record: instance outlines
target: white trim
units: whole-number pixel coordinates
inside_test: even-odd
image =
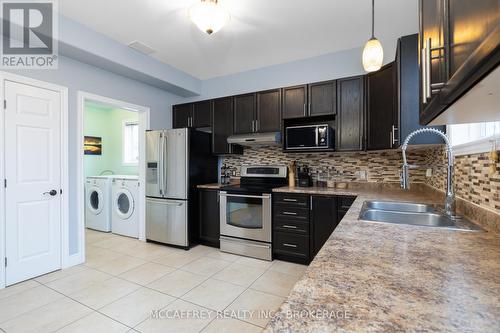
[[[0,101],[4,101],[4,88],[6,80],[42,88],[55,91],[60,93],[61,103],[61,188],[63,192],[61,196],[61,268],[70,267],[69,244],[69,153],[68,116],[69,112],[68,107],[68,88],[66,87],[18,75],[0,71]],[[6,254],[5,243],[5,188],[1,185],[0,198],[0,212],[4,212],[0,216],[0,258],[4,259]],[[4,112],[0,118],[0,179],[4,180],[5,176],[4,155],[5,157],[4,144]],[[0,289],[5,287],[6,270],[2,262],[0,266]]]
[[[125,109],[138,112],[139,128],[139,133],[143,133],[150,128],[150,107],[137,105],[122,101],[82,91],[78,91],[77,96],[77,129],[76,138],[78,146],[77,163],[77,196],[78,242],[78,253],[80,254],[79,263],[83,263],[85,256],[85,232],[84,209],[85,204],[84,181],[84,159],[83,148],[84,126],[84,119],[85,101],[89,100],[104,104],[109,107]],[[146,214],[145,210],[146,206],[145,193],[145,174],[146,152],[146,143],[145,136],[141,134],[139,144],[140,145],[139,154],[139,240],[145,241],[145,218]]]
[[[130,124],[140,125],[139,124],[139,120],[137,119],[124,119],[122,123],[122,129],[121,127],[122,137],[122,150],[121,161],[121,165],[127,167],[137,167],[139,166],[139,162],[135,163],[126,162],[124,161],[125,153],[125,127]]]
[[[455,156],[465,155],[469,155],[483,153],[491,151],[493,148],[494,141],[495,141],[493,136],[474,141],[454,146],[453,147],[453,152]],[[500,140],[497,139],[497,147],[500,147]]]

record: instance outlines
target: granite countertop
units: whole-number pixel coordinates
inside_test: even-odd
[[[363,201],[370,199],[382,199],[411,201],[441,204],[445,200],[441,193],[427,189],[408,192],[384,186],[377,189],[350,188],[345,190],[321,188],[279,188],[276,192],[348,195],[357,195],[355,202],[310,265],[266,328],[265,332],[475,332],[497,332],[500,325],[500,235],[495,232],[468,232],[404,225],[364,222],[357,220]]]

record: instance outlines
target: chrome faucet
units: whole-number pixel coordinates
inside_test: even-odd
[[[447,185],[444,212],[446,216],[452,219],[456,219],[455,197],[453,187],[453,168],[454,160],[452,148],[448,138],[442,131],[432,128],[423,128],[414,131],[407,136],[402,146],[403,163],[401,181],[401,187],[406,190],[410,188],[409,179],[409,166],[406,157],[406,150],[409,142],[415,135],[423,133],[433,133],[441,136],[444,140],[446,145],[448,162],[447,163]]]

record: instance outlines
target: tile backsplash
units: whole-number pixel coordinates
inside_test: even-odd
[[[245,148],[243,156],[224,156],[222,163],[225,163],[236,171],[236,175],[240,177],[240,166],[244,164],[283,164],[287,165],[294,160],[300,165],[309,165],[314,180],[320,174],[335,175],[339,178],[346,181],[353,180],[360,181],[358,171],[366,171],[366,182],[399,182],[399,176],[402,165],[402,154],[400,150],[377,151],[372,152],[332,153],[284,153],[280,147],[261,147],[259,148]],[[488,174],[490,162],[487,153],[458,156],[455,159],[455,166],[454,183],[457,196],[481,206],[500,213],[500,164],[496,162],[496,172],[492,175]],[[426,169],[410,169],[410,181],[424,183],[444,191],[446,187],[446,156],[445,149],[441,146],[410,148],[407,155],[409,164],[432,166],[432,177],[426,177]]]
[[[478,154],[455,156],[454,185],[456,196],[473,203],[500,213],[500,162],[492,162],[489,158],[489,153],[482,153]],[[426,183],[436,188],[444,191],[446,188],[446,170],[439,167],[431,178],[426,179]],[[429,155],[432,160],[439,164],[446,164],[446,156],[444,148],[429,150]],[[495,163],[495,172],[490,175],[490,164]]]
[[[346,181],[353,180],[361,180],[354,175],[360,171],[367,171],[367,182],[399,182],[402,163],[402,158],[401,151],[389,151],[340,153],[284,153],[280,147],[264,147],[260,148],[245,148],[243,155],[237,156],[225,156],[222,162],[237,171],[235,175],[240,176],[240,166],[246,164],[262,164],[266,165],[277,164],[289,165],[294,159],[298,165],[309,165],[314,180],[320,173],[328,173],[331,175],[339,174],[339,177]],[[408,154],[408,158],[409,163],[414,164],[425,165],[430,164],[428,150],[424,149],[414,149]],[[411,177],[413,182],[425,182],[425,170],[412,170]]]

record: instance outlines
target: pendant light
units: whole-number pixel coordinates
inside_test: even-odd
[[[219,4],[217,0],[199,0],[201,1],[192,6],[189,11],[189,16],[192,22],[202,31],[210,35],[216,32],[222,28],[230,19],[230,14],[223,6]]]
[[[362,56],[362,60],[365,71],[370,72],[376,71],[380,69],[382,65],[383,61],[383,49],[381,44],[378,39],[374,35],[374,0],[372,0],[372,36],[370,40],[365,44]]]

